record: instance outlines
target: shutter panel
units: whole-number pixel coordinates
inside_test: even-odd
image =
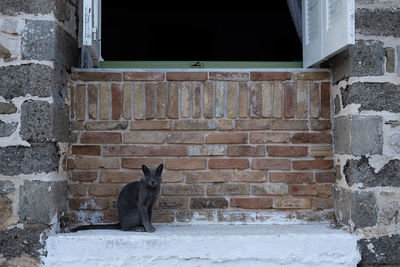
[[[101,20],[100,13],[101,7],[101,0],[83,0],[83,24],[82,35],[83,33],[82,41],[82,45],[87,49],[96,65],[98,65],[99,60],[101,60],[101,44],[100,39],[101,31],[100,32]]]
[[[317,64],[339,52],[348,46],[355,43],[354,16],[354,0],[303,0],[303,29],[305,37],[303,37],[303,66],[308,67]]]

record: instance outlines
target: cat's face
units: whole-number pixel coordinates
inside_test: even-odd
[[[148,168],[147,166],[143,165],[142,166],[143,173],[144,175],[143,180],[151,187],[155,187],[161,183],[161,175],[163,168],[163,164],[161,164],[156,168]]]

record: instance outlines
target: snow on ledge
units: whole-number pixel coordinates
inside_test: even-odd
[[[339,229],[332,229],[328,224],[246,225],[210,225],[158,225],[156,233],[147,233],[125,232],[117,230],[98,230],[82,231],[75,233],[59,234],[49,237],[46,243],[47,257],[42,258],[44,266],[97,266],[230,266],[257,266],[356,266],[360,259],[360,255],[357,248],[357,237]]]

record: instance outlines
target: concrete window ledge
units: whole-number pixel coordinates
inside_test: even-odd
[[[297,266],[356,266],[361,258],[357,248],[357,237],[339,229],[333,229],[327,224],[267,225],[181,225],[177,226],[159,225],[155,233],[146,233],[124,232],[117,230],[98,230],[82,231],[75,233],[60,234],[49,237],[46,243],[47,257],[42,258],[45,266],[161,266]]]

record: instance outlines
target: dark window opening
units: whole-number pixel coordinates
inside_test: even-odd
[[[138,5],[137,1],[102,1],[102,56],[105,61],[291,61],[302,61],[302,47],[287,6],[285,1],[267,1],[264,6],[247,6],[240,3],[237,7],[215,8],[185,8],[159,7],[156,2],[148,1],[150,3]],[[213,7],[211,3],[198,2],[204,6]]]

